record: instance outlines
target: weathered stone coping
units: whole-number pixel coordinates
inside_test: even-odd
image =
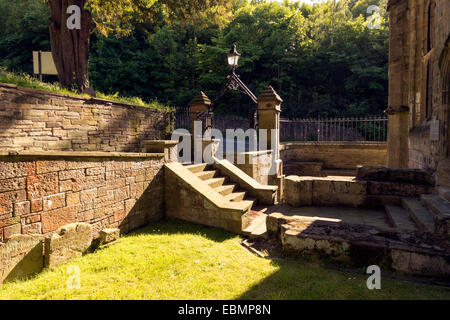
[[[95,151],[91,152],[87,151],[50,151],[46,152],[42,151],[34,152],[23,151],[17,152],[11,151],[13,152],[0,152],[0,157],[15,158],[19,157],[34,158],[100,158],[150,158],[159,159],[164,158],[165,154],[163,153],[137,153],[115,152],[99,152]]]
[[[373,148],[386,149],[387,143],[385,142],[359,142],[355,141],[343,142],[336,142],[330,141],[332,142],[282,142],[280,145],[280,150],[283,150],[297,147],[298,146],[337,146],[345,148],[345,147],[352,148],[361,146],[362,147],[368,147]]]
[[[261,203],[268,204],[273,204],[278,199],[275,199],[278,186],[264,185],[261,184],[246,174],[227,160],[221,160],[215,159],[213,167],[223,174],[229,177],[232,181],[236,183],[242,188],[248,191],[250,195],[257,198]]]
[[[232,210],[244,213],[249,209],[249,205],[245,203],[227,201],[227,200],[193,173],[179,163],[174,162],[165,164],[165,168],[169,170],[180,178],[186,183],[193,189],[199,193],[218,209],[225,210]]]
[[[104,99],[93,97],[82,96],[78,95],[61,93],[43,90],[23,87],[14,84],[2,83],[0,81],[0,87],[19,90],[25,92],[32,94],[44,95],[64,98],[68,98],[72,99],[85,101],[88,104],[113,105],[121,107],[132,108],[145,108],[151,110],[157,110],[157,109],[148,108],[131,104],[121,102],[112,100]],[[158,110],[158,111],[170,112],[170,110]]]
[[[172,148],[178,145],[179,143],[178,141],[174,140],[145,140],[144,142],[146,147],[146,151],[154,153],[164,153],[166,148]]]

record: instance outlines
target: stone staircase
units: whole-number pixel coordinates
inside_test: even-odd
[[[450,202],[438,194],[427,194],[425,195],[421,195],[420,198],[402,198],[402,206],[386,205],[385,207],[388,220],[392,227],[406,231],[416,231],[424,233],[433,234],[445,238],[450,239]]]
[[[258,198],[249,195],[249,192],[243,189],[238,184],[231,181],[229,177],[225,176],[218,170],[214,169],[213,166],[205,164],[194,164],[192,165],[185,165],[187,169],[193,173],[215,191],[225,198],[226,201],[236,203],[240,203],[250,208],[248,223],[242,231],[242,234],[252,238],[267,237],[266,220],[266,214],[251,209],[258,203]]]
[[[212,165],[204,164],[189,164],[169,163],[165,165],[166,191],[166,210],[167,216],[206,225],[225,229],[232,232],[253,237],[262,236],[265,232],[265,215],[252,209],[256,203],[262,203],[272,205],[276,202],[276,196],[278,187],[262,185],[229,162],[225,160]]]
[[[193,165],[186,165],[186,168],[193,173],[215,191],[225,198],[225,200],[229,202],[241,203],[246,205],[251,209],[253,205],[257,203],[258,199],[253,197],[249,197],[248,194],[245,190],[239,188],[237,184],[230,182],[230,179],[228,177],[221,175],[219,171],[214,169],[206,164],[195,164]]]

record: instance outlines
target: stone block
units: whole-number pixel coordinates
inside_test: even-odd
[[[449,277],[450,275],[450,265],[445,257],[430,254],[415,252],[409,252],[402,250],[392,250],[390,254],[392,261],[392,269],[409,274],[413,274],[430,276]]]
[[[58,173],[48,173],[50,174],[45,174],[34,176],[27,176],[27,195],[29,200],[35,199],[54,194],[56,194],[59,192],[58,183]]]
[[[22,234],[26,234],[30,235],[35,234],[41,234],[42,232],[42,226],[40,222],[36,222],[38,223],[33,223],[22,226]]]
[[[368,194],[373,195],[387,195],[398,196],[411,197],[418,196],[422,194],[427,194],[432,193],[433,189],[432,187],[428,185],[412,184],[408,183],[390,182],[368,181]]]
[[[60,180],[64,180],[77,179],[85,177],[85,174],[84,169],[79,169],[75,170],[67,170],[59,172],[59,178]]]
[[[313,180],[307,178],[303,178],[295,176],[290,176],[285,179],[284,197],[287,203],[288,204],[295,207],[304,206],[311,206],[313,203]]]
[[[63,193],[53,195],[49,196],[43,198],[43,209],[44,211],[48,211],[64,207],[66,205],[65,198],[65,194]]]
[[[43,268],[43,259],[44,237],[37,235],[14,235],[5,243],[0,243],[0,283],[23,278],[39,273]]]
[[[0,180],[0,192],[14,191],[17,190],[25,189],[26,185],[26,179],[24,178],[13,178],[9,179],[4,179]]]
[[[366,188],[367,190],[366,182],[362,181],[337,180],[327,179],[319,179],[313,181],[313,205],[318,206],[341,206],[339,205],[357,207],[361,206],[365,203],[366,197]]]
[[[296,255],[303,254],[316,254],[335,257],[348,256],[350,247],[349,243],[345,241],[324,239],[318,239],[301,235],[303,234],[296,230],[289,229],[283,231],[281,237],[282,246],[283,252]]]
[[[428,171],[420,169],[397,169],[382,167],[357,167],[357,180],[374,181],[391,182],[413,184],[432,186],[435,184],[435,179],[433,175]]]
[[[43,210],[43,200],[41,199],[34,199],[36,200],[31,200],[31,212],[34,213],[39,212]]]
[[[30,162],[22,161],[18,162],[6,161],[0,161],[0,179],[4,179],[21,177],[25,177],[29,175],[35,175],[35,162]]]
[[[22,202],[19,202],[14,204],[14,216],[21,216],[25,215],[30,214],[31,210],[31,205],[30,201],[26,201]]]
[[[84,223],[73,223],[60,228],[53,234],[45,238],[45,246],[44,263],[45,267],[52,268],[65,263],[73,259],[81,256],[87,252],[92,243],[93,238],[92,235],[92,225]]]
[[[99,237],[100,243],[103,245],[108,244],[114,242],[118,240],[120,236],[120,230],[118,229],[105,229],[100,232]]]
[[[46,233],[54,231],[63,226],[71,223],[77,221],[76,216],[77,212],[79,212],[79,207],[77,205],[69,207],[65,207],[43,213],[42,216],[42,233]]]

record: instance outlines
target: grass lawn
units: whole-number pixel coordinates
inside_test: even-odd
[[[5,284],[0,287],[0,299],[450,299],[450,289],[382,279],[382,289],[371,291],[366,288],[366,277],[323,268],[319,264],[288,261],[273,261],[256,257],[239,244],[239,237],[221,230],[199,226],[177,221],[170,221],[149,226],[137,232],[124,236],[120,243],[75,260],[54,270],[48,270],[28,280]],[[78,266],[81,272],[81,289],[70,290],[65,287],[69,276],[66,272],[69,266]]]

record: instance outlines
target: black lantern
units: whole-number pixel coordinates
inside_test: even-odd
[[[227,56],[227,61],[229,66],[234,70],[238,65],[239,59],[241,55],[241,54],[238,53],[236,49],[236,45],[233,45],[230,52]]]

